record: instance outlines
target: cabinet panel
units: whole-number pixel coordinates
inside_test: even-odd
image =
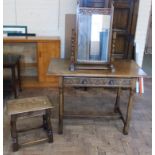
[[[114,9],[113,28],[113,34],[116,33],[115,44],[114,46],[117,48],[113,48],[112,53],[113,58],[118,58],[118,53],[119,55],[120,53],[119,58],[127,58],[131,59],[133,54],[134,38],[136,27],[138,10],[139,0],[123,0],[125,1],[119,0],[114,0]]]
[[[113,28],[120,29],[127,29],[128,27],[128,19],[129,11],[131,11],[127,8],[116,8],[114,12],[113,27]]]
[[[22,55],[21,62],[22,84],[22,87],[28,87],[26,88],[33,87],[37,88],[42,87],[57,87],[58,85],[58,77],[50,76],[46,75],[49,63],[52,57],[53,58],[59,58],[60,54],[60,41],[59,37],[54,36],[52,37],[48,37],[44,36],[46,37],[9,37],[3,38],[4,46],[4,53],[16,53]]]
[[[125,40],[123,36],[119,36],[118,38],[117,36],[116,44],[115,49],[116,47],[116,51],[114,51],[118,54],[121,54],[119,53],[123,54],[123,51],[125,47]]]
[[[11,43],[4,43],[3,46],[3,53],[6,54],[8,53],[21,55],[20,64],[21,62],[21,76],[24,77],[26,76],[35,77],[37,76],[37,56],[36,58],[37,44],[35,43],[29,43],[31,42],[27,43],[17,42],[18,43],[14,42],[9,42]]]
[[[126,58],[127,56],[127,49],[128,51],[127,47],[128,49],[127,45],[128,45],[127,39],[128,39],[127,35],[123,34],[117,34],[117,38],[115,42],[115,51],[114,55],[115,53],[115,58]]]
[[[37,55],[38,59],[38,80],[41,82],[53,81],[52,77],[45,75],[47,74],[48,66],[50,62],[51,58],[59,58],[60,56],[60,41],[58,40],[53,40],[55,41],[44,42],[38,43],[38,51]]]

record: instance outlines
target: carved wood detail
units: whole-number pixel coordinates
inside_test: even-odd
[[[111,8],[92,8],[80,7],[78,11],[79,14],[89,15],[96,14],[101,14],[104,15],[102,14],[107,15],[111,14],[112,10],[111,12]]]
[[[101,86],[108,87],[131,87],[132,83],[131,81],[133,80],[129,78],[95,78],[79,77],[67,77],[65,78],[64,79],[64,85],[67,86],[80,86],[84,87],[89,86],[87,87],[91,86],[92,88],[92,86],[97,87],[95,86],[99,87],[103,87]]]
[[[69,69],[72,71],[74,71],[75,67],[74,65],[75,63],[75,57],[76,43],[76,33],[74,29],[72,29],[71,43],[71,50],[70,63]]]

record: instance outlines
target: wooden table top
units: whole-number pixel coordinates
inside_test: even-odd
[[[47,73],[48,75],[63,76],[67,76],[78,77],[82,76],[87,77],[123,77],[128,78],[143,77],[147,77],[146,73],[137,65],[135,61],[131,60],[116,60],[111,63],[114,65],[115,71],[113,72],[110,70],[82,70],[70,71],[69,68],[69,62],[71,61],[64,59],[51,59]]]
[[[60,41],[60,37],[58,36],[49,37],[43,36],[28,37],[23,37],[25,36],[21,37],[4,37],[3,40],[4,43],[22,43],[20,42],[24,43],[28,42],[29,43],[33,42],[31,43],[36,42],[43,42],[56,41]]]

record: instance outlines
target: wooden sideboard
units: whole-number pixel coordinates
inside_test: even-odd
[[[4,46],[7,46],[7,51],[4,48],[4,52],[15,53],[17,48],[18,48],[17,54],[18,53],[19,55],[20,49],[20,48],[23,49],[25,48],[26,50],[26,47],[19,48],[17,47],[21,45],[24,46],[29,44],[33,44],[36,46],[35,47],[34,51],[32,50],[33,53],[34,52],[35,57],[35,59],[34,63],[30,63],[25,61],[21,62],[21,69],[25,69],[29,67],[32,67],[36,69],[36,75],[34,76],[29,75],[25,76],[22,76],[22,87],[46,87],[50,86],[55,87],[58,85],[58,78],[54,76],[45,75],[47,74],[47,72],[48,66],[51,59],[52,58],[59,58],[60,56],[60,38],[58,37],[5,37],[7,38],[3,38],[3,40]],[[21,51],[22,56],[29,52],[29,51],[24,50],[23,53]],[[12,48],[15,46],[16,46],[16,48]]]

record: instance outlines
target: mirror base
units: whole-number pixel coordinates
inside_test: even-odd
[[[93,64],[75,64],[75,70],[110,70],[114,71],[114,66],[111,64],[95,64],[97,65]]]

